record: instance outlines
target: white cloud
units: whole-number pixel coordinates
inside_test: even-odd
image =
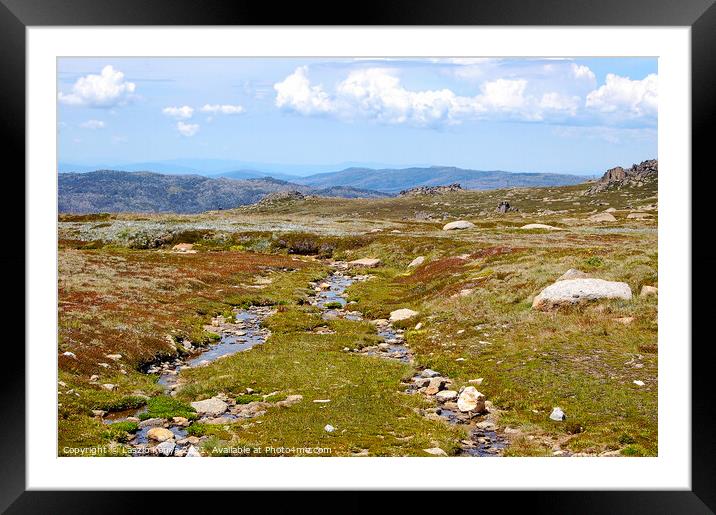
[[[176,126],[177,129],[181,135],[188,137],[194,136],[198,132],[199,128],[199,124],[192,124],[179,121]]]
[[[337,84],[334,92],[330,94],[321,86],[315,86],[310,83],[306,67],[300,67],[283,81],[275,85],[277,107],[305,115],[331,115],[341,119],[350,120],[361,117],[388,124],[407,124],[421,127],[442,124],[455,124],[467,119],[482,119],[490,116],[526,120],[541,120],[544,111],[566,113],[575,110],[575,99],[551,94],[540,98],[527,94],[528,81],[524,79],[498,79],[484,82],[476,96],[461,96],[449,89],[423,90],[414,91],[404,88],[395,70],[388,68],[364,68],[350,72],[346,78]]]
[[[76,106],[99,107],[112,107],[124,105],[133,99],[136,87],[134,83],[126,81],[122,72],[114,69],[110,64],[102,69],[100,75],[90,74],[80,78],[75,82],[70,93],[58,92],[58,100],[63,104]]]
[[[162,109],[162,113],[167,116],[174,118],[178,120],[191,118],[193,115],[194,109],[189,106],[185,105],[180,107],[170,106]]]
[[[657,114],[658,98],[658,79],[656,74],[651,74],[640,80],[633,80],[613,74],[607,74],[605,84],[588,94],[586,98],[586,107],[603,113],[609,113],[626,114],[632,117],[653,116]]]
[[[80,124],[80,127],[93,130],[106,128],[105,127],[106,125],[104,121],[94,119],[90,119]]]
[[[576,96],[562,95],[555,92],[552,92],[543,94],[539,104],[540,108],[545,111],[561,112],[574,116],[576,115],[580,104],[580,97]]]
[[[234,115],[243,113],[245,110],[243,106],[239,105],[233,105],[205,104],[200,110],[205,113],[219,114]]]
[[[588,66],[583,65],[579,65],[575,63],[571,63],[571,69],[573,77],[577,79],[585,79],[591,81],[596,81],[596,76]]]
[[[295,111],[302,114],[307,115],[325,113],[333,111],[334,107],[327,93],[323,90],[322,86],[311,86],[310,82],[307,76],[307,67],[303,66],[298,68],[281,82],[274,84],[274,89],[277,93],[275,103],[277,107]]]

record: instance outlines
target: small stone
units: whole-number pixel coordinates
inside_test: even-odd
[[[423,449],[423,451],[431,455],[436,456],[447,456],[447,454],[445,451],[438,447],[433,447],[435,448]]]
[[[64,351],[62,355],[67,357],[76,359],[76,355],[72,352],[68,351],[65,352]]]
[[[295,395],[289,395],[283,400],[276,402],[276,406],[283,407],[289,407],[303,400],[303,396],[297,394]]]
[[[316,399],[312,401],[315,403],[329,403],[330,401],[330,399]]]
[[[189,421],[187,418],[183,417],[175,416],[177,417],[172,417],[172,420],[174,424],[181,426],[187,426],[189,425]]]
[[[422,329],[423,325],[422,321],[421,323],[420,321],[417,325],[416,323],[415,330],[419,330]]]
[[[424,369],[420,374],[422,377],[427,378],[437,377],[441,374],[431,369]]]
[[[335,427],[329,424],[327,424],[324,428],[325,431],[331,433],[335,431]]]
[[[90,382],[95,382],[99,380],[99,375],[98,375],[95,374],[90,376]]]
[[[406,320],[413,317],[418,315],[418,312],[407,308],[402,308],[404,309],[400,309],[390,312],[390,321],[397,321]]]
[[[458,398],[458,407],[461,412],[481,412],[485,410],[485,396],[481,393],[473,386],[468,386],[462,390]]]
[[[558,421],[562,421],[566,419],[566,416],[564,412],[558,407],[554,407],[549,417],[551,420]]]
[[[163,442],[174,438],[174,434],[168,429],[161,427],[154,427],[149,429],[147,433],[147,439],[154,440],[159,442]]]
[[[176,447],[176,443],[169,441],[164,441],[156,446],[154,449],[157,454],[167,457],[172,456]]]
[[[618,318],[612,319],[616,322],[620,323],[624,325],[628,325],[632,323],[634,321],[634,317],[620,317],[622,318]]]
[[[200,401],[192,402],[191,406],[195,409],[198,414],[207,416],[216,417],[226,412],[228,408],[227,403],[216,397]]]
[[[461,220],[448,223],[443,226],[443,230],[446,231],[453,230],[457,230],[473,228],[474,224],[468,221]]]
[[[123,355],[119,354],[108,354],[104,356],[114,361],[117,361],[121,359]]]
[[[174,245],[172,249],[173,251],[178,252],[188,252],[192,250],[193,248],[193,244],[187,243],[179,243],[181,244]]]
[[[329,283],[325,282],[319,285],[319,288],[322,290],[326,290],[330,289],[331,285]]]
[[[245,390],[246,393],[248,394],[252,394],[254,393],[254,389],[253,389],[249,387],[248,386]]]
[[[412,268],[417,267],[423,264],[425,260],[425,256],[420,256],[416,258],[408,264],[408,268]]]
[[[639,380],[634,380],[633,383],[638,386],[643,386],[646,384],[643,381]]]
[[[559,281],[575,279],[588,278],[588,274],[585,273],[577,269],[572,268],[568,270],[561,276],[556,280]]]
[[[140,422],[138,424],[140,428],[149,427],[161,427],[165,421],[161,418],[154,417]]]
[[[481,385],[483,383],[484,379],[485,378],[479,378],[477,379],[472,379],[468,380],[468,383],[477,385]]]
[[[199,451],[192,445],[190,445],[185,455],[185,457],[201,457],[201,455]]]
[[[641,290],[640,295],[642,297],[658,296],[658,289],[657,287],[644,285]]]
[[[432,377],[425,391],[426,395],[435,395],[445,387],[446,382],[445,378],[441,377]]]
[[[113,391],[117,389],[117,385],[115,384],[106,383],[101,385],[101,388],[109,391]]]
[[[93,416],[102,418],[106,413],[104,410],[91,410]]]
[[[534,230],[538,229],[549,230],[561,230],[561,228],[559,228],[552,226],[544,224],[536,223],[531,223],[533,224],[528,224],[521,227],[521,229],[528,230]]]
[[[363,258],[355,260],[349,262],[349,265],[356,266],[371,268],[377,267],[381,264],[381,260],[376,258]]]

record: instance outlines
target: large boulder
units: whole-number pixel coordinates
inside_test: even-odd
[[[193,402],[191,404],[198,414],[211,417],[217,417],[227,411],[228,407],[227,403],[218,398],[214,397],[209,399]]]
[[[443,228],[444,231],[454,230],[461,229],[468,229],[474,227],[474,224],[468,221],[462,220],[446,223]]]
[[[611,213],[605,212],[595,214],[589,217],[588,220],[594,222],[616,222],[617,220]]]
[[[418,312],[407,308],[395,310],[390,313],[390,321],[397,321],[406,320],[413,317],[418,315]]]
[[[560,280],[545,289],[534,298],[532,308],[545,311],[567,305],[571,305],[603,299],[621,299],[628,300],[632,299],[632,292],[628,284],[621,282],[616,282],[590,278]]]

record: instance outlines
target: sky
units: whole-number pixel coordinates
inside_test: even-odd
[[[361,164],[372,166],[440,165],[485,170],[598,174],[617,165],[627,166],[657,156],[657,58],[370,58],[59,58],[58,63],[58,161],[82,165],[115,165],[172,160],[191,160],[197,167],[214,159],[287,165],[322,165]]]

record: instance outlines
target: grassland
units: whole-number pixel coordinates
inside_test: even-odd
[[[265,344],[202,367],[184,371],[176,399],[185,403],[221,393],[237,398],[250,387],[256,394],[303,395],[303,401],[286,408],[270,408],[263,417],[211,428],[203,446],[208,454],[216,446],[326,446],[336,455],[424,456],[423,448],[440,447],[450,454],[456,452],[463,430],[419,415],[425,399],[400,392],[400,380],[412,376],[413,366],[342,351],[376,342],[375,327],[365,321],[323,320],[306,301],[309,283],[327,274],[329,261],[374,257],[383,261],[370,280],[354,283],[348,297],[367,319],[384,318],[394,309],[409,307],[421,313],[406,326],[406,339],[415,356],[415,366],[435,368],[454,380],[456,388],[483,377],[480,389],[499,411],[500,428],[511,437],[505,455],[552,455],[556,450],[588,454],[655,455],[657,451],[657,299],[638,297],[642,285],[658,285],[656,187],[606,191],[594,196],[583,196],[584,185],[567,187],[483,192],[463,192],[434,196],[363,200],[313,198],[265,207],[254,206],[198,215],[64,215],[60,217],[59,272],[59,442],[62,447],[121,443],[127,432],[108,430],[91,410],[117,411],[141,405],[163,392],[140,368],[147,362],[185,352],[184,342],[207,346],[214,336],[203,329],[213,315],[230,312],[233,306],[272,305],[279,308],[264,324],[273,332]],[[627,282],[636,295],[632,301],[612,301],[548,313],[532,310],[532,298],[571,267],[599,278]],[[470,220],[476,227],[463,231],[441,231],[443,223],[457,219]],[[617,222],[593,223],[588,216],[611,207]],[[197,254],[176,254],[170,248],[180,242],[194,243]],[[560,406],[569,417],[563,424],[548,419],[552,407]],[[554,231],[519,229],[527,223],[544,223],[563,229]],[[520,210],[498,215],[494,206],[504,199]],[[406,265],[418,255],[427,257],[423,265],[411,270]],[[630,212],[644,210],[652,216],[642,220],[626,218]],[[323,429],[327,423],[337,428],[330,434]]]

